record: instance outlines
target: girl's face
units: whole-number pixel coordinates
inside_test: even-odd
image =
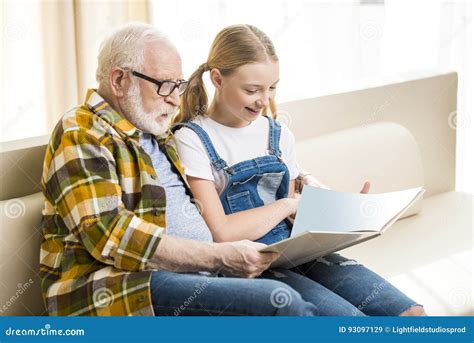
[[[223,124],[232,127],[242,127],[247,125],[258,117],[261,113],[263,109],[269,105],[269,101],[275,97],[277,84],[279,80],[279,65],[278,61],[270,61],[247,64],[240,67],[229,75],[223,77],[216,68],[211,74],[211,78],[217,89],[215,101],[217,115]]]

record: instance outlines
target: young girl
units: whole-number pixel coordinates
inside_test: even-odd
[[[286,127],[274,120],[273,115],[265,115],[270,111],[275,113],[274,97],[279,79],[279,63],[273,44],[263,32],[251,25],[235,25],[223,29],[214,40],[207,60],[191,75],[189,85],[182,97],[179,113],[175,119],[174,132],[179,154],[192,192],[215,241],[254,240],[269,244],[288,237],[291,227],[288,218],[296,213],[297,200],[293,198],[298,170],[295,160],[294,137]],[[354,261],[337,254],[331,254],[289,270],[267,271],[261,277],[278,279],[294,288],[306,300],[316,305],[321,315],[424,315],[423,308],[381,277]],[[216,90],[210,107],[202,78],[204,72],[210,72],[210,79]],[[373,287],[377,287],[377,296],[373,296]],[[368,192],[367,182],[361,192]],[[372,294],[373,299],[367,303],[366,299]]]
[[[286,218],[295,214],[298,200],[292,198],[294,191],[294,181],[298,175],[294,149],[294,138],[290,131],[270,116],[262,116],[269,108],[275,110],[273,100],[279,79],[279,63],[274,49],[269,39],[260,31],[252,26],[236,25],[223,30],[216,37],[207,62],[199,67],[191,76],[188,90],[183,94],[179,113],[174,122],[184,123],[185,127],[174,132],[178,150],[193,194],[211,231],[215,241],[231,241],[247,239],[269,244],[289,237],[290,223]],[[209,108],[201,74],[210,71],[211,80],[216,89],[215,96]]]

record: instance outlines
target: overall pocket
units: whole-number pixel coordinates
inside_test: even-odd
[[[277,192],[281,185],[285,174],[284,170],[283,172],[267,173],[261,174],[261,178],[259,180],[257,184],[257,188],[256,190],[259,197],[263,202],[266,205],[271,203],[278,199]]]
[[[227,195],[227,200],[232,213],[240,212],[241,211],[251,209],[255,207],[250,195],[250,191],[246,190],[235,194],[231,194]]]

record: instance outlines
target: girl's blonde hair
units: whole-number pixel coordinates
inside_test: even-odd
[[[203,73],[216,67],[224,76],[229,75],[239,67],[250,63],[263,62],[267,60],[279,61],[272,42],[266,34],[254,26],[240,24],[226,27],[218,33],[212,44],[208,57],[207,62],[203,63],[199,67],[189,78],[189,84],[186,90],[182,95],[179,110],[173,121],[174,124],[186,122],[192,120],[195,116],[205,114],[208,107],[208,98],[202,78]],[[270,111],[275,115],[276,109],[273,99],[269,103]],[[263,114],[267,113],[267,108],[264,108]]]

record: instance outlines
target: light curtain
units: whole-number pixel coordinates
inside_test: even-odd
[[[135,21],[149,22],[148,0],[140,0],[90,1],[84,0],[64,0],[62,1],[45,1],[41,3],[41,9],[43,45],[44,75],[46,118],[49,127],[53,126],[61,115],[68,109],[82,102],[87,89],[96,85],[95,76],[95,70],[97,66],[97,54],[100,43],[110,29],[126,22]]]

